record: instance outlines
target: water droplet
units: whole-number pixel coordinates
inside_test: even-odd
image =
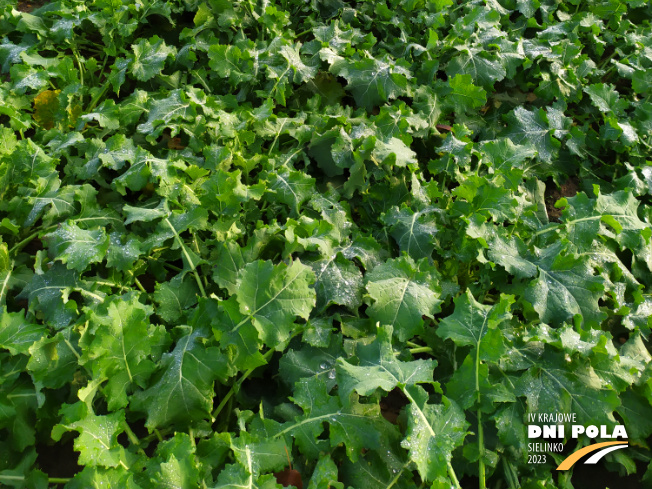
[[[328,364],[324,362],[320,364],[320,369],[324,370],[328,368]]]
[[[332,380],[336,378],[336,374],[335,370],[331,370],[328,374],[328,378]]]

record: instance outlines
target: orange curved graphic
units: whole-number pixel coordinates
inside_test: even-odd
[[[628,445],[628,442],[616,441],[611,442],[604,442],[590,445],[585,447],[580,450],[575,452],[570,455],[558,466],[556,470],[567,470],[571,468],[577,461],[585,455],[592,452],[608,446],[617,445]]]

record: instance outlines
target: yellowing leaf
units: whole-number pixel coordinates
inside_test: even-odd
[[[36,123],[45,129],[50,129],[54,127],[55,114],[59,107],[58,96],[61,90],[44,90],[37,95],[34,100],[34,108],[33,117]]]

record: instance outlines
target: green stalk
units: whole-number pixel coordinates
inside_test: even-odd
[[[23,476],[4,475],[0,475],[0,480],[5,481],[24,481],[26,478]],[[71,478],[66,478],[48,477],[48,483],[55,484],[65,484],[71,481]]]
[[[478,438],[479,460],[479,484],[480,489],[486,489],[484,454],[484,436],[482,422],[481,401],[481,397],[479,383],[479,370],[480,358],[479,354],[480,350],[480,345],[479,341],[476,350],[475,381],[475,385],[477,396],[478,408],[477,412],[478,424]]]
[[[249,369],[235,382],[227,393],[222,399],[222,400],[213,413],[212,416],[213,421],[214,421],[234,394],[239,391],[242,384],[253,372],[257,367]],[[263,355],[265,361],[269,360],[273,354],[275,350],[271,349]]]
[[[131,443],[137,447],[137,452],[145,456],[145,452],[141,446],[140,441],[133,431],[131,429],[127,423],[124,423],[123,426],[125,428],[125,432],[127,435]]]
[[[434,438],[436,435],[431,425],[428,421],[424,413],[418,406],[414,399],[406,388],[402,387],[401,389],[413,407],[416,407],[417,413],[428,430],[430,434],[430,436]],[[452,481],[454,485],[455,489],[462,489],[457,478],[452,464],[448,460],[447,465],[449,476]]]
[[[193,262],[183,241],[180,237],[175,228],[173,227],[168,218],[165,218],[165,221],[172,231],[180,246],[185,257],[190,265],[203,298],[207,298],[205,290],[196,268],[195,264]]]
[[[201,256],[201,252],[199,247],[196,234],[193,234],[193,243],[195,247],[195,250],[198,256]],[[207,289],[208,287],[208,280],[206,276],[204,276],[204,284]]]
[[[147,292],[146,290],[138,279],[134,277],[134,282],[138,288],[141,292],[147,294]]]
[[[126,422],[123,426],[128,437],[131,443],[137,446],[140,446],[140,442],[138,438],[128,425]]]
[[[462,489],[456,476],[456,474],[453,467],[452,466],[452,465],[449,460],[447,463],[447,467],[449,475],[456,489]]]
[[[4,282],[1,284],[0,289],[0,304],[2,301],[2,299],[6,292],[8,288],[8,283],[12,275],[12,273],[14,266],[14,262],[12,261],[10,265],[10,269],[5,278]]]
[[[71,50],[75,59],[77,63],[80,75],[80,82],[83,88],[84,84],[84,68],[79,58],[79,56],[77,50],[74,46],[75,45],[71,45]]]
[[[48,478],[48,482],[54,484],[65,484],[72,480],[71,478],[59,478],[51,477],[53,478]]]
[[[45,230],[36,231],[31,234],[26,238],[21,241],[12,247],[9,251],[10,255],[14,254],[18,252],[25,246],[40,234],[42,233],[46,233],[57,228],[57,225],[54,225],[44,229]]]
[[[403,472],[406,468],[411,462],[409,460],[396,474],[395,476],[387,487],[386,489],[391,489],[399,480],[399,479]]]
[[[86,110],[87,113],[91,112],[96,106],[99,102],[102,97],[104,96],[110,85],[110,81],[107,79],[102,87],[102,88],[92,100]]]

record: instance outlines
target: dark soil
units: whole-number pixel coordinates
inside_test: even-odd
[[[17,5],[16,9],[19,11],[28,13],[45,5],[50,0],[20,0]]]
[[[84,468],[77,463],[79,454],[74,449],[73,442],[73,438],[69,437],[66,441],[63,440],[57,443],[37,445],[37,454],[38,452],[37,464],[41,470],[50,477],[63,478],[67,478],[72,477]]]
[[[561,197],[572,197],[576,195],[579,189],[579,180],[575,177],[571,177],[558,188],[553,182],[547,185],[545,193],[545,201],[547,213],[550,221],[559,222],[563,209],[556,208],[554,205]]]
[[[394,424],[397,424],[397,419],[403,407],[410,403],[409,401],[399,388],[395,388],[386,396],[380,401],[381,415],[388,421]]]

